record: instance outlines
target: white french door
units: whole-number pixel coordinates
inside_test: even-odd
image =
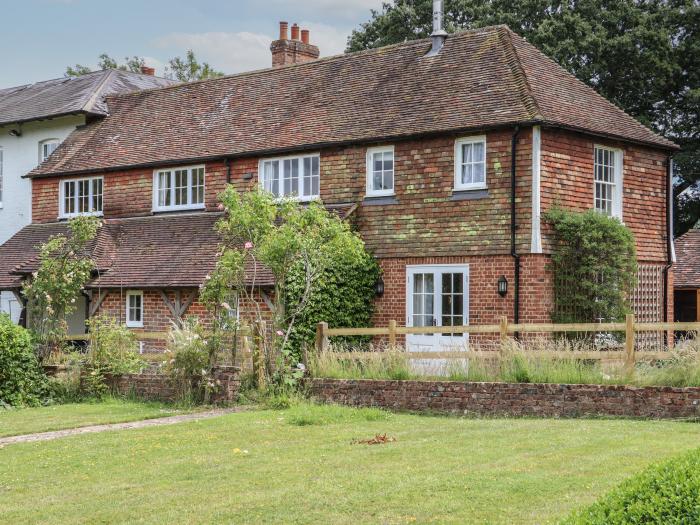
[[[469,265],[425,265],[425,266],[407,266],[407,313],[406,326],[412,327],[447,326],[467,325],[469,317]],[[407,335],[406,344],[409,351],[423,352],[447,350],[466,350],[468,334],[411,334]]]

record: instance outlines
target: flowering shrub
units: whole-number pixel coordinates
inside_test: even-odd
[[[69,222],[70,235],[55,235],[40,247],[38,270],[23,284],[23,294],[27,298],[32,330],[37,334],[39,355],[42,360],[54,349],[58,347],[67,333],[66,317],[75,311],[78,295],[89,278],[95,266],[92,260],[86,253],[86,248],[95,237],[101,222],[96,217],[76,217]]]
[[[8,316],[0,313],[0,406],[5,405],[18,406],[39,404],[46,390],[46,380],[35,354],[30,333],[24,328],[14,325]]]

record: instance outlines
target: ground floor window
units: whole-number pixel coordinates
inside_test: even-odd
[[[434,265],[430,266],[407,266],[407,314],[406,325],[410,327],[445,326],[459,326],[468,324],[469,284],[469,269],[467,265]],[[430,351],[453,346],[463,346],[466,341],[466,334],[412,334],[407,337],[408,350]]]
[[[143,295],[143,291],[128,291],[126,297],[126,325],[129,327],[143,327],[144,308]]]

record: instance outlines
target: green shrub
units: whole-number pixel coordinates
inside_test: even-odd
[[[110,318],[102,317],[96,317],[88,322],[90,333],[88,351],[85,362],[85,368],[82,377],[82,386],[84,393],[89,396],[101,397],[107,394],[109,390],[105,377],[140,372],[147,365],[138,353],[138,344],[132,331]]]
[[[619,487],[588,508],[573,514],[564,523],[574,525],[662,524],[689,524],[700,523],[700,449],[649,468],[625,482]]]
[[[30,332],[21,327],[14,325],[7,315],[0,314],[0,405],[21,406],[31,406],[40,404],[46,393],[46,379],[36,356]]]
[[[554,310],[552,314],[553,321],[559,323],[582,322],[594,322],[602,319],[609,322],[622,320],[629,311],[629,297],[635,283],[637,270],[635,240],[631,230],[618,220],[591,210],[583,213],[554,209],[546,214],[546,219],[553,228],[556,240],[551,265],[554,277]]]

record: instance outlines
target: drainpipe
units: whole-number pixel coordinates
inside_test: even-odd
[[[673,205],[672,182],[672,159],[670,154],[667,158],[666,205],[667,254],[667,263],[664,267],[663,272],[664,279],[663,294],[663,322],[668,322],[668,303],[669,281],[669,270],[673,263],[673,240],[672,223]],[[664,338],[668,339],[668,332],[664,331]]]
[[[514,322],[519,324],[520,308],[520,257],[517,252],[516,245],[516,231],[517,227],[516,220],[516,163],[517,141],[520,131],[520,127],[516,126],[513,133],[511,143],[511,255],[514,260]],[[517,338],[518,334],[514,334]]]
[[[231,171],[230,160],[227,156],[227,158],[225,158],[225,164],[227,171],[227,184],[230,184],[231,182]]]

